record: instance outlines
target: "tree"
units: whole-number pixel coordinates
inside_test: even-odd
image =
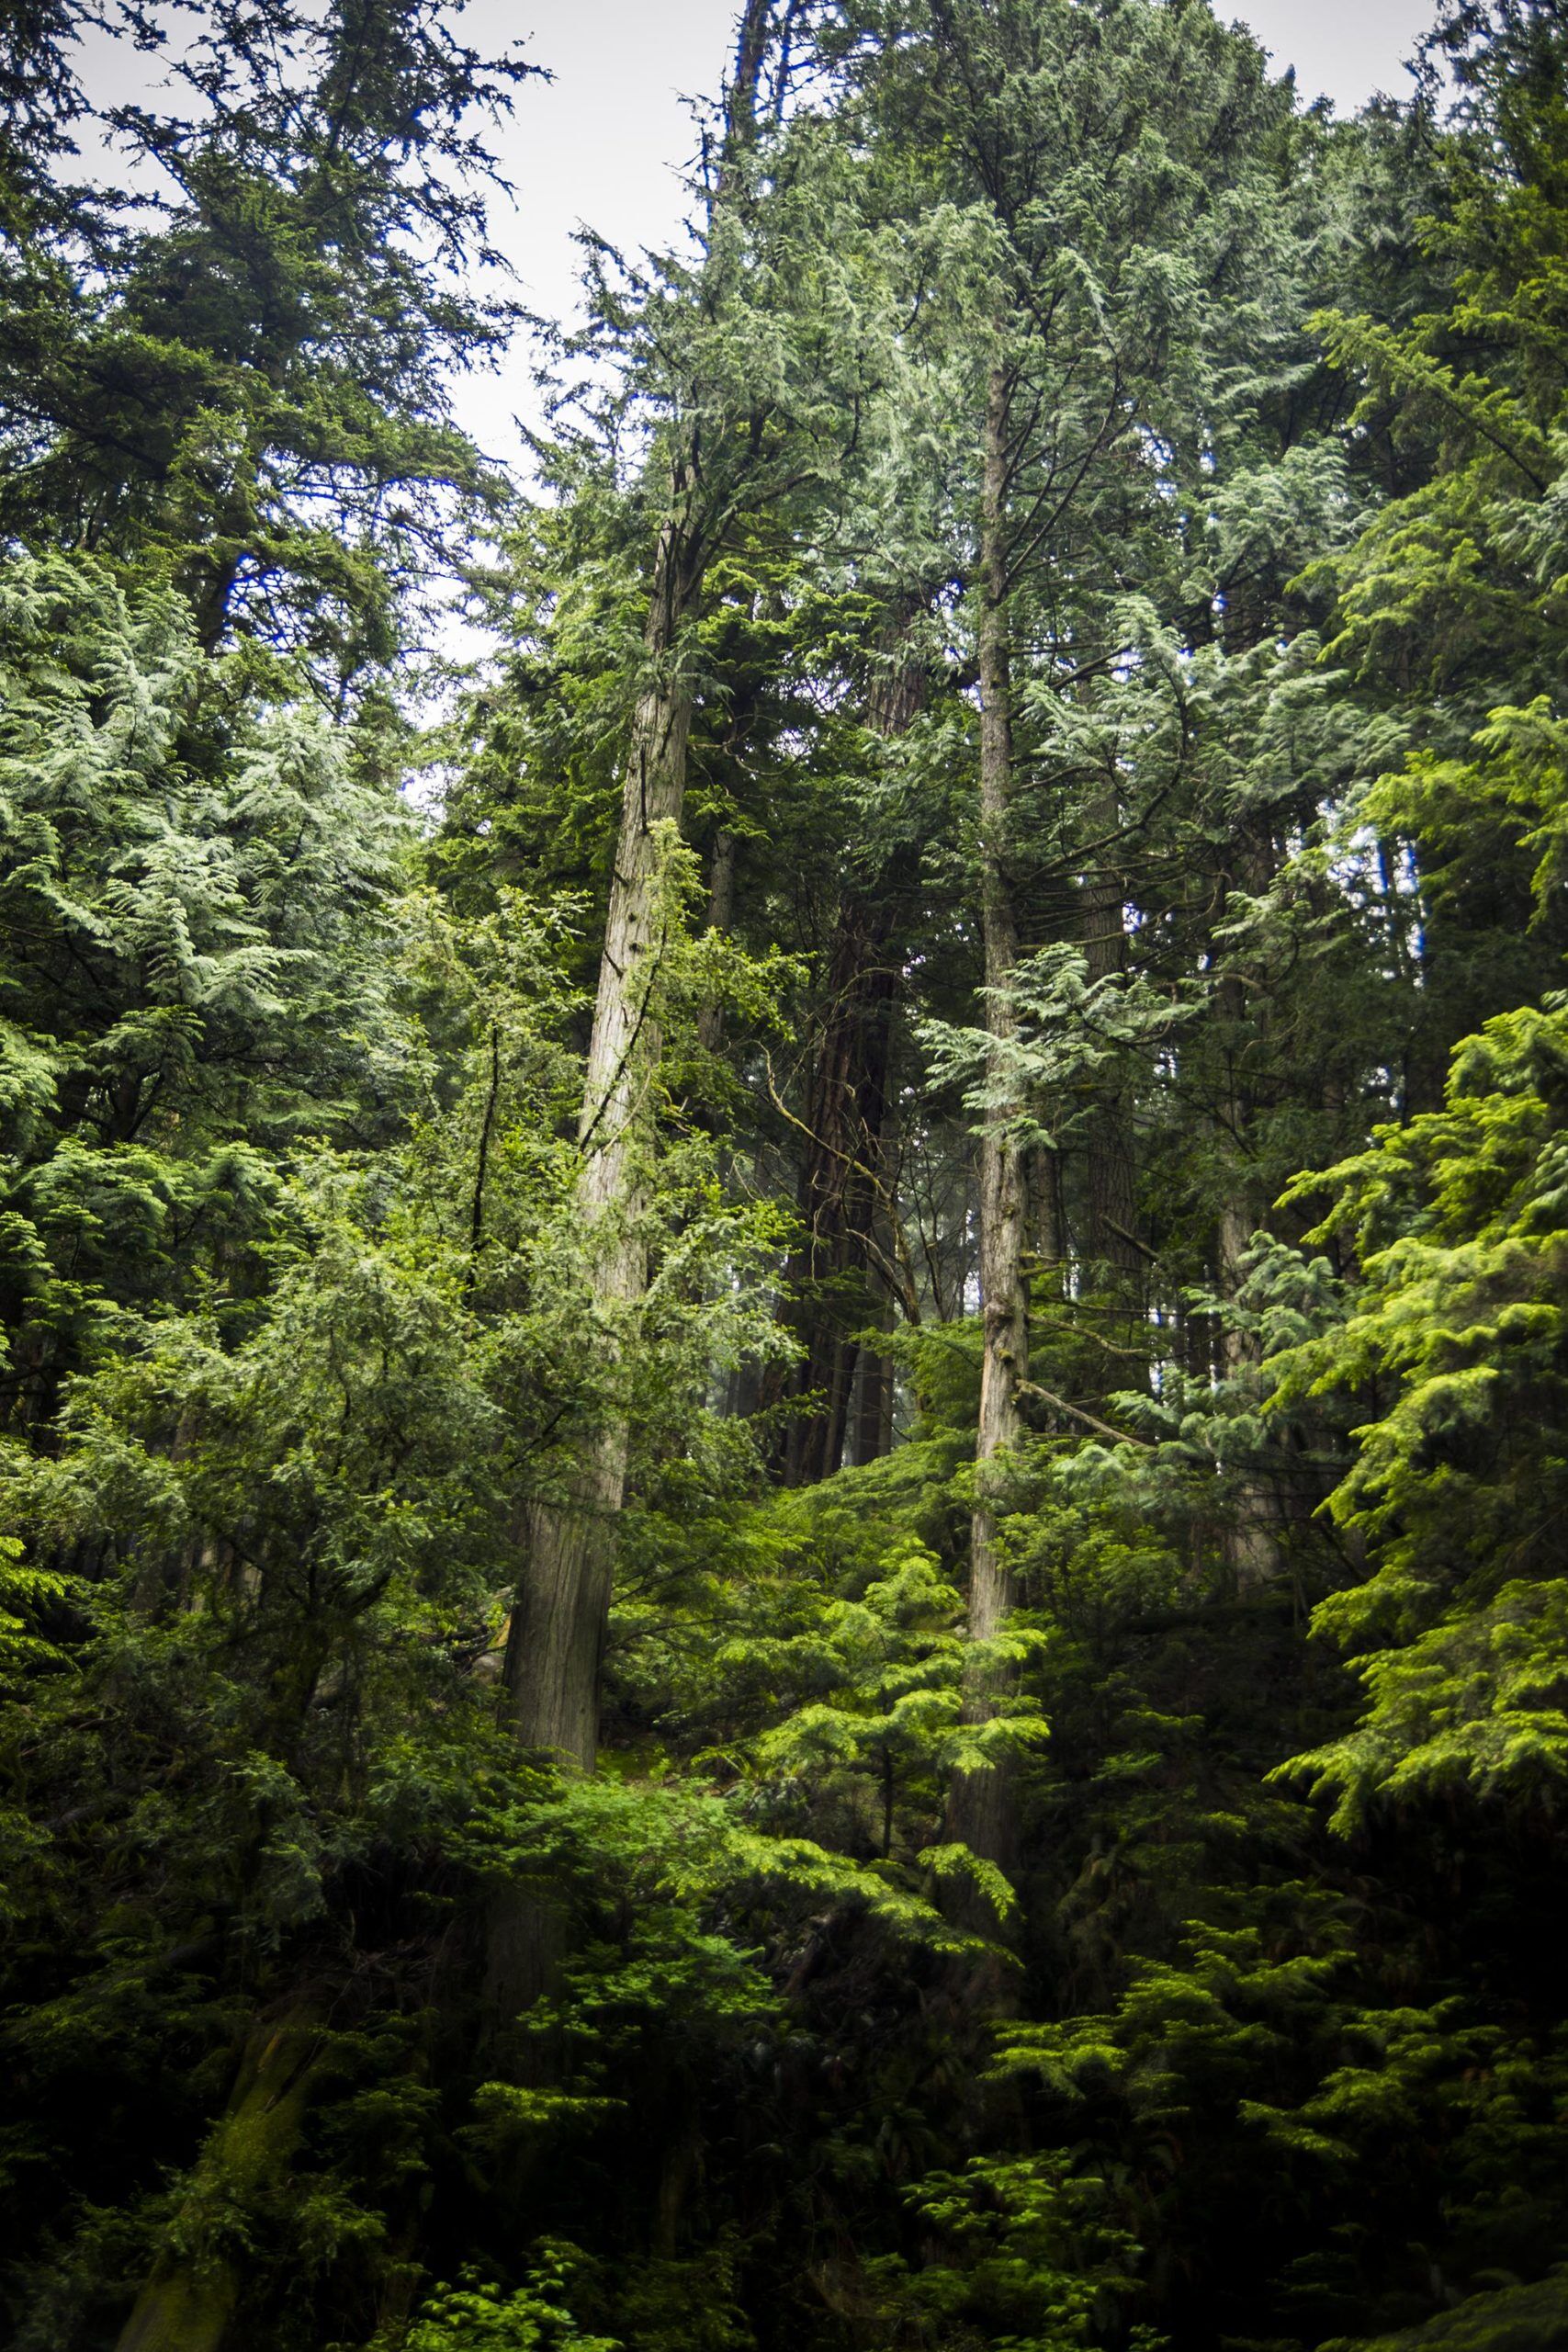
[[[689,634],[715,560],[742,523],[831,469],[833,423],[846,410],[862,362],[852,343],[791,347],[796,316],[808,322],[823,296],[824,247],[799,236],[815,208],[811,150],[765,162],[758,148],[760,88],[782,30],[763,0],[753,0],[742,14],[735,73],[727,96],[703,254],[689,286],[678,283],[663,314],[674,340],[674,373],[661,336],[649,336],[653,395],[664,413],[649,458],[655,530],[641,662],[622,763],[621,807],[579,1135],[581,1209],[590,1238],[592,1306],[607,1348],[618,1349],[647,1278],[640,1219],[660,1044],[659,987],[671,920],[671,853],[683,806],[693,703]],[[615,1530],[626,1480],[627,1423],[613,1408],[583,1439],[581,1463],[569,1495],[541,1500],[530,1510],[507,1669],[521,1741],[592,1769],[596,1747],[600,1657],[610,1593]]]
[[[1122,885],[1105,864],[1138,829],[1124,779],[1141,773],[1130,756],[1089,761],[1076,714],[1093,684],[1145,657],[1125,607],[1130,577],[1167,574],[1180,552],[1162,502],[1180,498],[1186,453],[1199,458],[1223,405],[1212,370],[1220,353],[1204,305],[1221,289],[1236,300],[1235,223],[1267,208],[1282,116],[1255,49],[1193,13],[940,6],[921,21],[919,44],[887,39],[880,53],[880,106],[952,160],[940,196],[970,210],[975,288],[961,327],[986,354],[970,390],[977,429],[973,536],[966,560],[978,701],[978,910],[991,1054],[989,1115],[980,1136],[979,1253],[984,1348],[969,1601],[976,1642],[992,1640],[1010,1610],[1010,1573],[998,1524],[1028,1379],[1027,1152],[1022,1104],[1007,1091],[1016,1034],[1013,986],[1026,912],[1092,862],[1074,910],[1098,978],[1119,968]],[[1089,1119],[1089,1254],[1132,1266],[1140,1253],[1111,1103],[1102,1097]],[[998,1778],[960,1785],[953,1819],[977,1850],[995,1860],[1006,1849],[1006,1797]],[[1066,910],[1059,897],[1046,916],[1059,940]],[[1031,650],[1027,675],[1015,677],[1020,637]]]
[[[141,45],[164,45],[190,111],[114,108],[107,125],[127,152],[130,185],[98,230],[75,207],[67,219],[75,234],[25,260],[1,385],[9,456],[0,473],[0,529],[36,544],[85,545],[120,563],[157,560],[188,599],[209,650],[233,635],[307,655],[325,692],[348,692],[368,666],[387,670],[401,639],[397,614],[416,572],[435,576],[455,562],[464,528],[500,488],[449,416],[450,375],[498,354],[513,313],[460,288],[461,273],[483,258],[489,155],[471,121],[503,111],[527,69],[510,56],[491,62],[459,40],[435,0],[344,0],[323,14],[279,5],[208,11],[191,44],[151,15],[132,20]]]

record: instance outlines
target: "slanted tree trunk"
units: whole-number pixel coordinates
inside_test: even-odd
[[[609,1326],[640,1295],[646,1281],[645,1253],[638,1228],[642,1187],[638,1161],[647,1101],[660,1046],[655,1001],[662,948],[660,865],[664,831],[679,821],[684,791],[692,697],[679,666],[678,639],[701,588],[700,571],[686,556],[680,522],[671,516],[659,544],[647,644],[651,682],[637,706],[626,766],[621,817],[579,1132],[581,1159],[577,1197],[588,1242],[592,1300]],[[615,1521],[623,1502],[628,1441],[626,1417],[611,1408],[583,1441],[571,1489],[564,1498],[536,1502],[527,1511],[524,1566],[512,1615],[504,1673],[519,1740],[588,1770],[593,1768],[597,1747],[599,1663],[609,1601]]]
[[[1028,1369],[1028,1300],[1023,1271],[1027,1234],[1027,1190],[1023,1153],[993,1113],[980,1146],[979,1200],[983,1351],[976,1498],[972,1519],[968,1633],[974,1644],[989,1643],[1003,1630],[1012,1608],[1012,1578],[998,1538],[998,1476],[1022,1430],[1019,1395]],[[981,907],[993,1078],[998,1077],[1016,1019],[1005,990],[1018,961],[1018,933],[1009,868],[1013,759],[1007,555],[1010,381],[999,362],[992,368],[987,385],[979,562],[980,811]],[[984,1859],[1007,1867],[1013,1844],[1012,1774],[998,1766],[955,1777],[949,1805],[949,1833]],[[990,1718],[1010,1684],[1007,1674],[981,1661],[972,1674],[965,1707],[968,1721]]]
[[[202,2250],[204,2213],[221,2222],[238,2207],[282,2188],[297,2150],[315,2061],[321,2048],[321,2019],[310,2003],[302,2001],[279,2018],[258,2022],[250,2034],[231,2097],[199,2158],[180,2205],[177,2251],[159,2259],[118,2338],[118,2352],[220,2352],[242,2305],[242,2277],[228,2255]]]
[[[647,638],[651,682],[637,707],[626,767],[621,818],[579,1133],[581,1160],[576,1193],[589,1254],[592,1299],[609,1336],[647,1283],[646,1252],[638,1227],[645,1203],[641,1166],[647,1102],[660,1048],[655,999],[663,944],[660,868],[666,830],[679,820],[683,797],[692,700],[678,664],[677,638],[701,586],[694,566],[684,560],[680,526],[671,518],[660,539]],[[518,1743],[582,1772],[593,1770],[598,1745],[601,1668],[629,1449],[628,1421],[612,1402],[581,1438],[566,1493],[528,1504],[503,1668],[503,1683]],[[515,1889],[500,1899],[491,1924],[487,1993],[494,2013],[516,2015],[544,1992],[564,1951],[565,1918],[535,1890]]]
[[[682,639],[702,596],[711,543],[702,523],[703,472],[690,437],[672,457],[668,506],[657,546],[645,639],[647,684],[636,707],[626,759],[622,806],[579,1131],[578,1203],[589,1259],[592,1298],[613,1348],[615,1328],[646,1288],[646,1253],[639,1227],[646,1206],[647,1111],[660,1056],[657,995],[666,899],[661,871],[666,839],[683,811],[692,705]],[[594,1769],[598,1743],[601,1665],[610,1603],[618,1517],[623,1507],[630,1434],[625,1413],[611,1403],[584,1434],[567,1492],[528,1506],[502,1676],[518,1742],[583,1772]],[[517,1889],[499,1905],[491,1927],[488,1992],[495,2014],[517,2013],[545,1989],[559,1957],[564,1926],[558,1912],[534,1894]],[[750,141],[772,17],[771,0],[745,0],[715,203],[724,202],[739,151]]]

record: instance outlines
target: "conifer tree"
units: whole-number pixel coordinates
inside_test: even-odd
[[[1126,602],[1134,577],[1150,603],[1179,558],[1161,503],[1182,496],[1184,465],[1222,402],[1212,370],[1221,360],[1206,306],[1235,267],[1232,225],[1262,210],[1280,116],[1255,50],[1194,14],[945,5],[932,8],[919,46],[889,41],[881,71],[888,119],[913,119],[953,162],[941,195],[969,209],[976,242],[975,288],[964,325],[988,355],[970,390],[977,436],[970,579],[978,699],[978,902],[989,1049],[978,1183],[983,1363],[970,1590],[974,1638],[993,1643],[1009,1613],[1011,1578],[998,1526],[1008,1465],[1021,1436],[1029,1349],[1026,1287],[1028,1108],[1017,1092],[1015,980],[1026,913],[1021,874],[1055,862],[1023,844],[1036,824],[1072,875],[1088,845],[1093,866],[1078,895],[1090,978],[1107,980],[1119,967],[1123,888],[1106,879],[1139,825],[1135,762],[1089,759],[1077,711],[1097,681],[1151,657]],[[1089,1118],[1089,1256],[1129,1270],[1141,1251],[1110,1102],[1101,1099]],[[991,1859],[1005,1849],[998,1777],[960,1782],[959,1833]],[[1019,791],[1024,752],[1052,774],[1059,804]],[[1032,639],[1028,678],[1015,676],[1019,628]],[[1030,722],[1019,741],[1021,696]]]
[[[812,158],[782,159],[773,215],[758,136],[764,75],[779,74],[786,24],[764,0],[750,0],[741,15],[735,68],[727,94],[701,255],[689,287],[677,288],[673,332],[688,336],[676,378],[657,390],[665,412],[650,459],[654,536],[641,662],[622,763],[621,800],[580,1130],[580,1196],[590,1262],[589,1289],[605,1347],[619,1348],[647,1278],[640,1218],[660,1049],[659,975],[669,947],[671,854],[683,808],[694,698],[691,634],[711,567],[746,520],[830,469],[834,402],[852,396],[859,355],[829,345],[824,361],[799,341],[791,304],[809,318],[825,255],[787,247],[805,223],[793,200]],[[629,1433],[615,1408],[582,1441],[582,1462],[570,1495],[538,1501],[529,1511],[507,1669],[521,1741],[591,1769],[596,1752],[600,1662]]]
[[[489,61],[457,38],[445,8],[418,0],[347,0],[320,15],[281,0],[263,7],[207,9],[192,41],[177,13],[140,12],[120,34],[168,60],[166,106],[111,107],[106,126],[125,153],[129,186],[96,229],[77,205],[17,309],[1,380],[9,456],[0,471],[0,528],[37,544],[83,545],[120,562],[158,558],[191,604],[209,650],[237,631],[264,646],[304,651],[331,692],[392,661],[410,576],[441,577],[459,521],[500,488],[450,418],[450,375],[494,356],[510,325],[510,309],[463,287],[486,258],[484,120],[505,109],[526,68],[513,56]]]

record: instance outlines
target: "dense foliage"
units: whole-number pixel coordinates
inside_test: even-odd
[[[588,253],[589,326],[552,343],[556,393],[530,481],[506,481],[454,421],[457,372],[518,360],[486,224],[500,119],[551,97],[519,58],[477,52],[443,0],[26,2],[0,54],[0,2339],[22,2352],[1501,2352],[1568,2337],[1568,2005],[1559,1967],[1568,1772],[1568,27],[1562,0],[1444,0],[1405,104],[1311,110],[1202,0],[747,0],[675,254]],[[133,51],[164,74],[143,106],[98,103]]]

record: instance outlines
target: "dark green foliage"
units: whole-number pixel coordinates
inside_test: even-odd
[[[500,490],[448,415],[450,371],[479,362],[504,339],[507,311],[468,292],[462,272],[484,257],[487,153],[474,127],[506,107],[523,65],[488,60],[457,40],[442,7],[349,0],[321,12],[271,0],[264,6],[204,8],[195,32],[176,10],[136,9],[130,29],[170,58],[170,86],[187,110],[118,107],[108,122],[129,152],[132,192],[102,220],[78,202],[52,241],[17,238],[16,293],[0,377],[0,531],[31,544],[81,545],[180,586],[209,649],[231,633],[305,652],[326,688],[345,693],[369,664],[389,669],[455,555],[460,517]],[[69,74],[63,25],[39,36],[34,77]]]
[[[592,379],[560,397],[536,498],[496,481],[451,423],[451,372],[500,349],[508,316],[484,294],[485,125],[518,84],[431,0],[103,13],[100,33],[164,55],[164,96],[114,119],[157,200],[72,182],[82,11],[11,9],[0,83],[0,2343],[37,2352],[1543,2352],[1564,2337],[1568,1700],[1568,1024],[1564,940],[1568,34],[1551,0],[1445,6],[1412,105],[1308,116],[1198,0],[945,0],[749,11],[761,105],[703,164],[695,257],[590,260]],[[634,713],[690,684],[685,832],[657,839],[634,1180],[596,1227],[581,1206],[582,1061]],[[516,1740],[503,1665],[536,1506],[562,1516],[607,1425],[626,1437],[596,1771],[571,1772]],[[976,560],[984,386],[1010,370],[1013,1018],[1000,1068],[979,989]],[[987,1465],[1010,1613],[987,1650],[964,1633],[985,1309],[976,1281],[976,1137],[999,1119],[1028,1161],[1031,1320],[1019,1439]],[[461,576],[497,651],[421,741],[430,614]],[[954,1836],[952,1791],[991,1770],[1008,1794],[1006,1869]],[[525,1918],[529,1999],[498,1996],[500,1936]],[[691,569],[660,637],[646,606],[672,546]],[[626,1249],[646,1283],[601,1282],[604,1249]]]

